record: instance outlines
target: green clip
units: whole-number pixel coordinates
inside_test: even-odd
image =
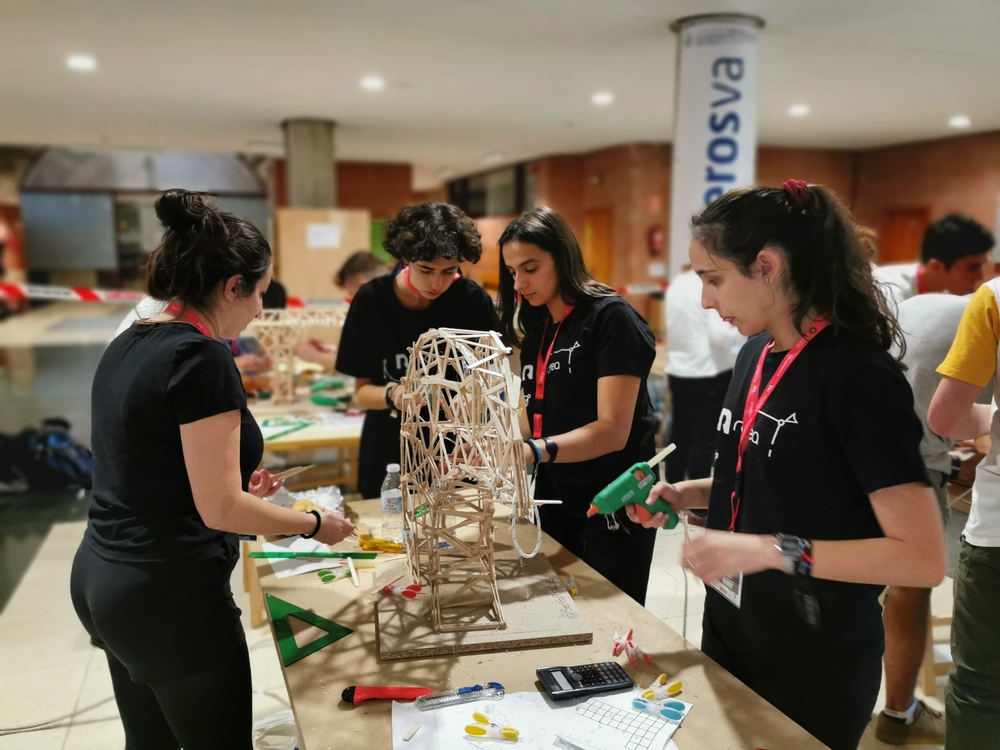
[[[376,552],[353,551],[339,552],[322,552],[266,551],[251,551],[248,558],[257,559],[344,559],[349,558],[370,560],[378,557]]]
[[[350,569],[342,570],[329,570],[325,569],[317,572],[318,576],[323,583],[329,583],[340,579],[352,577]]]
[[[355,631],[296,606],[269,594],[265,594],[265,598],[271,618],[283,665],[287,667],[350,634]],[[327,632],[327,634],[302,647],[298,647],[289,620],[291,616]]]

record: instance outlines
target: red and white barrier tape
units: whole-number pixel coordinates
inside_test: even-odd
[[[145,292],[128,290],[105,290],[80,287],[68,287],[44,285],[30,285],[0,282],[0,298],[19,300],[75,301],[84,302],[139,302],[148,296]],[[286,304],[290,308],[304,308],[309,305],[301,298],[289,297]]]
[[[4,297],[17,300],[52,300],[94,302],[137,302],[148,296],[142,292],[119,290],[102,290],[77,287],[66,287],[43,285],[28,285],[0,282],[0,297]]]
[[[86,302],[138,302],[146,298],[146,294],[140,291],[118,290],[104,290],[79,287],[68,287],[45,285],[30,285],[0,282],[0,298],[23,300],[73,301]],[[664,291],[667,287],[666,281],[657,283],[639,284],[616,287],[615,290],[623,294],[650,294]],[[304,308],[312,306],[307,301],[297,297],[287,297],[287,308]]]

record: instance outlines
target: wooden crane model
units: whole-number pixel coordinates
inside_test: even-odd
[[[494,535],[493,505],[500,502],[511,506],[511,523],[515,546],[523,557],[534,557],[541,544],[541,529],[536,508],[529,493],[519,428],[517,391],[509,368],[508,350],[497,333],[454,329],[441,329],[425,332],[413,346],[404,387],[401,433],[402,478],[408,562],[412,581],[431,588],[433,627],[438,633],[506,628],[499,597],[493,547]],[[535,550],[525,554],[518,545],[515,526],[518,518],[533,521],[538,529]]]
[[[250,330],[273,359],[273,403],[288,404],[294,403],[295,347],[304,337],[306,330],[311,327],[342,327],[346,316],[347,305],[339,306],[264,310],[258,319],[252,322]]]

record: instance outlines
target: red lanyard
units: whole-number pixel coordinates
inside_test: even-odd
[[[169,303],[164,312],[179,317],[195,326],[196,329],[203,334],[212,338],[212,336],[207,326],[201,318],[189,310],[182,308],[180,303],[175,301]]]
[[[773,338],[762,350],[751,382],[744,409],[741,432],[739,441],[736,471],[736,486],[731,495],[731,514],[730,532],[734,532],[740,505],[740,485],[743,457],[748,445],[758,414],[781,379],[795,360],[811,340],[830,324],[827,319],[820,317],[815,320],[797,342],[785,355],[764,390],[760,392],[763,367],[766,357],[774,342]]]
[[[549,323],[549,319],[547,316],[539,345],[539,349],[536,363],[534,405],[535,413],[533,419],[533,439],[539,439],[543,437],[542,429],[543,417],[539,402],[544,402],[544,396],[547,368],[562,324],[574,308],[567,305],[554,334],[553,338],[543,359],[542,348]]]

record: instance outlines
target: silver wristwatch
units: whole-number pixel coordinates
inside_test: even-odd
[[[794,575],[801,560],[803,552],[805,548],[805,541],[797,536],[782,534],[775,534],[776,544],[774,545],[781,555],[784,565],[783,569],[786,574]]]

